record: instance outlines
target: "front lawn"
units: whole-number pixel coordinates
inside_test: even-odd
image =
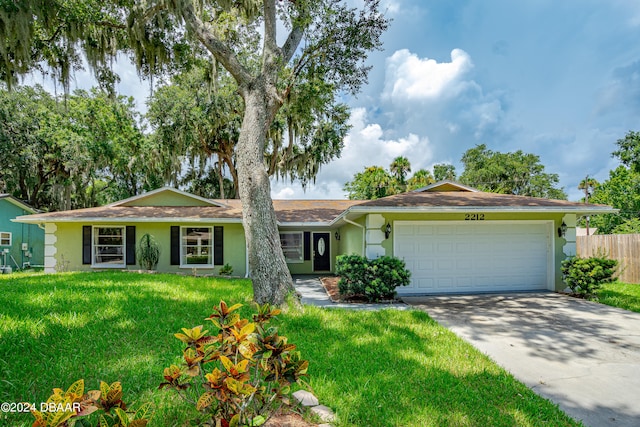
[[[597,292],[598,302],[608,305],[640,313],[640,284],[629,284],[618,282],[604,284]]]
[[[164,367],[179,360],[182,344],[172,335],[181,328],[203,324],[213,305],[221,300],[244,303],[243,314],[250,315],[251,286],[249,281],[156,274],[114,273],[67,273],[55,275],[0,275],[0,402],[42,402],[49,396],[53,387],[68,387],[75,379],[84,378],[87,389],[97,389],[100,381],[122,381],[126,401],[153,402],[156,410],[152,426],[183,426],[193,417],[193,410],[169,392],[157,390]],[[291,311],[279,317],[280,332],[296,344],[310,364],[308,381],[321,402],[333,408],[340,419],[338,426],[579,426],[554,405],[538,396],[468,344],[438,325],[423,312],[386,310],[378,312],[331,310],[307,307],[302,311]],[[27,426],[33,421],[29,415],[0,413],[0,425]]]

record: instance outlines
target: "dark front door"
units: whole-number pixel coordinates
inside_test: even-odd
[[[331,267],[330,266],[330,233],[313,233],[313,271],[329,271]]]

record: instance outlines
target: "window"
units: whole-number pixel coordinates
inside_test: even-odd
[[[12,244],[12,233],[10,232],[0,232],[0,246],[11,246]]]
[[[93,227],[92,266],[103,268],[122,268],[126,267],[125,258],[125,227]]]
[[[181,227],[181,266],[204,266],[213,267],[213,242],[212,227]]]
[[[287,263],[300,263],[304,261],[303,255],[304,257],[303,232],[286,232],[284,233],[280,233],[281,246]]]

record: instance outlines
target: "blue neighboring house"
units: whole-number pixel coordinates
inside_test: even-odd
[[[44,262],[44,230],[35,224],[29,224],[14,222],[11,220],[19,216],[37,213],[38,211],[27,204],[15,198],[8,194],[0,194],[0,268],[5,271],[3,267],[8,266],[13,270],[38,266],[43,266]]]

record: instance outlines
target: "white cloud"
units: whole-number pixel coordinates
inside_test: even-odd
[[[430,155],[435,156],[437,161],[448,158],[459,158],[466,149],[486,140],[505,139],[505,132],[511,132],[511,127],[506,123],[507,113],[504,100],[508,93],[503,89],[487,91],[474,80],[473,63],[470,56],[461,49],[451,50],[451,62],[438,62],[434,59],[424,58],[406,49],[397,51],[386,59],[385,82],[380,101],[380,106],[388,133],[403,135],[423,135],[434,142],[430,147]],[[411,157],[407,156],[412,163],[419,163]],[[482,68],[488,66],[482,61]]]
[[[345,146],[341,158],[327,165],[327,169],[346,170],[344,174],[348,181],[354,173],[367,166],[376,165],[387,167],[396,156],[409,156],[416,151],[422,152],[422,156],[426,161],[430,156],[430,144],[428,138],[422,138],[415,134],[410,133],[406,136],[395,139],[385,139],[383,129],[378,123],[367,124],[367,112],[363,107],[352,110],[350,121],[352,128],[345,140]]]
[[[277,199],[290,199],[295,198],[295,190],[289,187],[284,187],[275,189],[275,193],[273,188],[272,190],[272,198]]]
[[[368,123],[367,111],[363,108],[355,108],[351,114],[350,123],[352,127],[344,142],[344,147],[341,157],[321,167],[316,184],[308,186],[307,191],[303,191],[300,184],[286,181],[278,181],[272,180],[272,197],[277,198],[315,198],[319,199],[334,198],[343,198],[347,196],[342,189],[345,183],[353,178],[354,174],[361,171],[368,166],[376,165],[388,168],[393,159],[398,156],[406,156],[412,164],[413,170],[426,167],[432,160],[431,144],[428,138],[419,136],[411,133],[405,136],[393,139],[386,139],[382,127],[376,123]]]
[[[395,52],[391,57],[387,58],[385,84],[383,96],[399,101],[408,100],[432,100],[447,96],[454,96],[462,91],[470,82],[466,82],[461,78],[474,67],[470,57],[464,50],[454,49],[451,53],[451,62],[438,63],[436,60],[427,58],[422,59],[405,48]]]

